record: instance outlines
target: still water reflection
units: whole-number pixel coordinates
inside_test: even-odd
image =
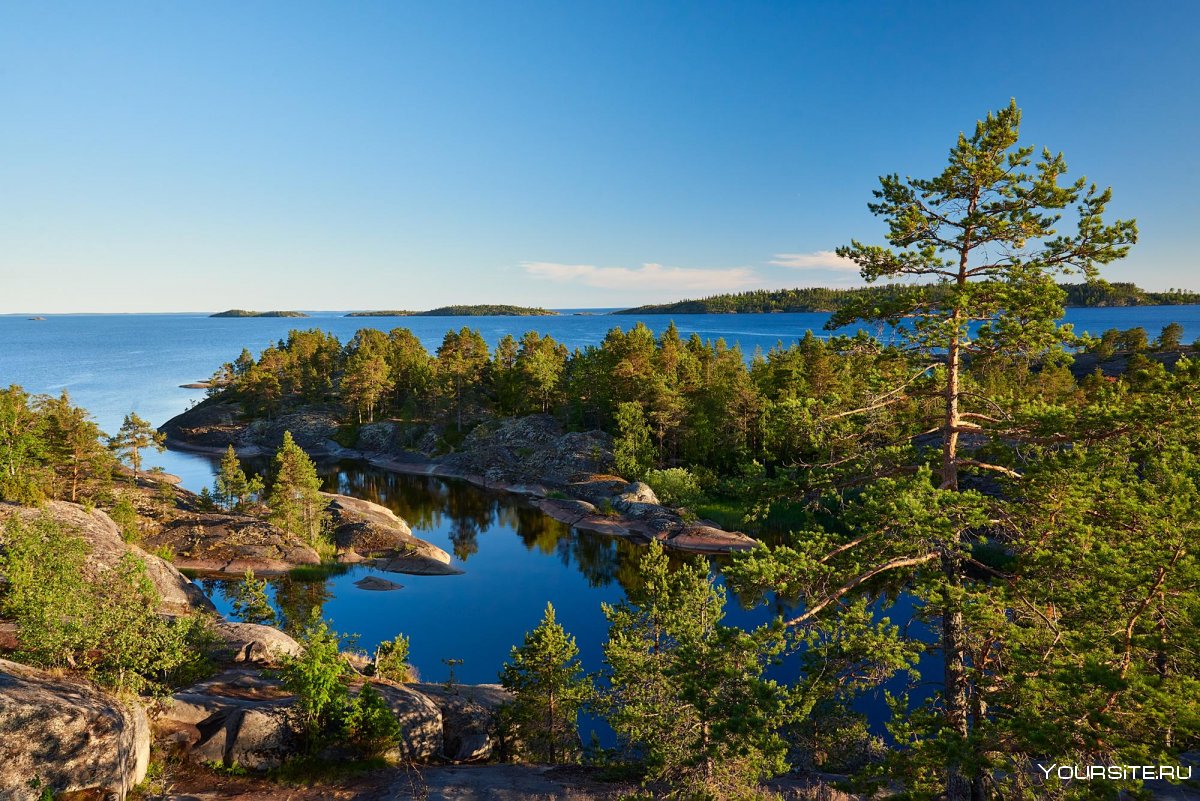
[[[489,492],[461,481],[390,473],[355,462],[323,467],[325,489],[372,501],[390,508],[408,522],[414,533],[453,554],[453,563],[466,572],[456,576],[419,576],[384,574],[358,565],[316,580],[285,577],[271,581],[272,601],[289,629],[317,606],[340,632],[358,635],[359,646],[371,652],[379,642],[402,632],[412,639],[412,660],[422,676],[438,681],[445,677],[444,659],[464,659],[454,673],[465,682],[492,682],[510,650],[539,620],[547,602],[553,602],[560,622],[577,638],[585,665],[593,671],[601,666],[600,646],[608,632],[600,604],[619,602],[637,579],[636,566],[642,547],[621,539],[578,530],[545,515],[516,496]],[[224,613],[229,613],[234,582],[206,580],[204,586]],[[385,592],[363,590],[353,583],[372,572],[404,585],[400,590]],[[734,609],[739,623],[751,623],[747,616],[764,621],[770,613],[762,608],[752,613]]]

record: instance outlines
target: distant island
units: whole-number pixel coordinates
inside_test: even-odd
[[[498,304],[485,304],[481,305],[458,305],[446,306],[424,311],[392,310],[350,312],[346,317],[397,317],[420,316],[440,317],[445,316],[557,316],[558,312],[538,307],[526,307]]]
[[[665,304],[649,305],[613,312],[613,314],[692,314],[801,312],[830,313],[837,311],[851,302],[866,299],[883,301],[897,292],[913,288],[907,285],[881,284],[871,286],[843,289],[827,288],[803,288],[776,290],[755,290],[732,294],[722,294],[694,300],[686,300]],[[1200,292],[1179,289],[1157,292],[1144,290],[1131,283],[1094,282],[1058,285],[1066,292],[1065,305],[1069,307],[1111,307],[1200,304]],[[935,292],[937,287],[928,287]]]
[[[310,316],[305,313],[297,311],[268,311],[262,312],[239,309],[232,309],[208,315],[212,318],[245,318],[260,317],[283,318],[306,318]]]

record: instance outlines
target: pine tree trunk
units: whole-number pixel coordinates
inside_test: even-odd
[[[945,725],[948,731],[965,739],[968,735],[967,697],[963,616],[955,598],[947,601],[942,616],[942,647],[944,659],[944,683],[943,698]],[[958,762],[950,762],[946,767],[946,801],[970,801],[972,794],[971,781],[963,773]],[[946,553],[942,558],[944,579],[949,590],[956,590],[960,583],[960,566],[957,556]]]
[[[943,454],[941,476],[941,489],[958,490],[957,459],[959,416],[959,404],[961,356],[959,334],[955,333],[948,349],[947,378],[945,394],[945,411],[943,425]],[[960,321],[960,314],[956,309],[953,324],[957,327]]]

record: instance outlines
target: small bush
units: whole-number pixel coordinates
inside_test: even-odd
[[[375,675],[386,680],[402,683],[412,680],[413,672],[412,667],[407,663],[410,649],[410,639],[399,633],[393,640],[381,642],[377,649],[374,663]]]
[[[694,504],[701,498],[702,492],[699,480],[687,468],[669,468],[661,470],[650,470],[646,472],[645,481],[654,491],[660,502],[666,505],[676,507]]]
[[[263,579],[256,579],[252,570],[248,569],[245,574],[243,580],[237,588],[232,601],[232,612],[244,622],[268,625],[274,625],[276,621],[276,615],[267,596],[267,582]]]
[[[133,543],[140,542],[141,538],[138,515],[136,509],[128,497],[121,495],[108,516],[116,523],[120,530],[123,539],[127,542]]]
[[[345,715],[344,724],[346,734],[351,743],[365,756],[369,758],[382,756],[398,744],[402,733],[400,724],[382,694],[368,683],[350,703]]]
[[[296,696],[295,712],[297,728],[304,739],[309,753],[315,753],[321,746],[346,707],[346,674],[349,668],[340,653],[341,637],[320,618],[318,610],[314,608],[313,615],[298,637],[303,649],[301,656],[286,658],[282,671],[283,686]]]

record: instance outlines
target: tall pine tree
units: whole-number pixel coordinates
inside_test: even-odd
[[[579,755],[578,713],[593,698],[594,686],[577,659],[579,651],[574,638],[557,623],[553,606],[548,603],[541,623],[525,635],[523,644],[512,649],[511,657],[500,672],[500,683],[515,696],[508,711],[526,753],[534,760],[554,764],[575,761]]]
[[[271,522],[288,532],[302,538],[319,552],[328,551],[330,546],[325,531],[329,516],[326,510],[329,501],[320,492],[321,482],[313,462],[295,442],[290,432],[285,432],[282,444],[275,457],[275,474],[268,500],[271,511]]]

